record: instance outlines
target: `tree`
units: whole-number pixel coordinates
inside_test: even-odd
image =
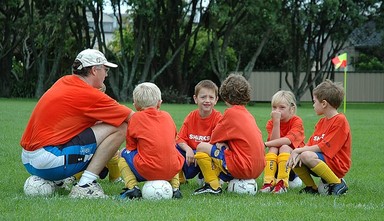
[[[313,86],[318,84],[325,78],[332,78],[333,68],[330,61],[339,51],[343,49],[350,33],[357,27],[361,26],[366,21],[367,15],[371,15],[377,11],[373,9],[378,6],[376,1],[351,1],[345,0],[319,1],[313,0],[309,1],[299,0],[285,0],[283,3],[283,16],[285,17],[286,25],[289,31],[288,37],[289,37],[287,48],[289,61],[286,66],[286,75],[285,79],[289,87],[294,93],[298,101],[303,94],[309,89],[312,90]],[[292,77],[289,82],[288,75],[290,71]],[[326,49],[325,45],[330,45],[330,49]],[[302,71],[304,71],[304,78],[301,78]]]
[[[22,41],[22,37],[25,30],[20,28],[25,26],[26,19],[25,21],[24,5],[22,1],[16,0],[3,0],[0,4],[0,26],[2,27],[0,31],[0,83],[0,97],[9,97],[11,94],[11,89],[13,84],[11,80],[12,70],[12,64],[15,51],[17,47]]]

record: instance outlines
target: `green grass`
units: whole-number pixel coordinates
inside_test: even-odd
[[[0,196],[0,220],[7,220],[382,220],[384,213],[384,167],[382,139],[384,121],[383,112],[384,104],[347,104],[347,115],[352,130],[353,144],[352,168],[345,178],[350,189],[347,195],[340,197],[303,195],[298,193],[298,189],[293,189],[283,195],[257,194],[256,196],[240,195],[225,192],[220,196],[190,196],[198,186],[194,179],[180,188],[184,197],[180,200],[150,201],[120,201],[117,197],[123,184],[112,184],[105,180],[100,181],[106,193],[112,197],[105,200],[76,200],[67,198],[68,192],[63,191],[50,198],[38,197],[28,197],[23,194],[23,184],[28,175],[21,162],[19,141],[36,100],[0,99]],[[303,118],[307,139],[313,131],[313,128],[319,117],[315,115],[311,103],[300,106],[297,114]],[[265,125],[269,117],[270,105],[265,103],[261,104],[257,103],[247,108],[254,116],[266,139]],[[163,104],[162,109],[171,113],[178,128],[189,111],[195,109],[196,105],[187,105]],[[225,108],[224,104],[218,104],[216,108],[222,112]],[[256,180],[261,187],[262,177]],[[125,104],[132,108],[132,104]]]

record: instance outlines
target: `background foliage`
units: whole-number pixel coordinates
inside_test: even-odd
[[[247,78],[253,70],[276,70],[284,73],[293,72],[289,86],[298,99],[308,90],[326,78],[333,78],[333,68],[329,60],[343,50],[350,34],[368,22],[375,22],[375,33],[383,30],[384,19],[383,12],[384,5],[382,1],[335,0],[323,1],[292,0],[274,1],[250,0],[239,1],[157,0],[114,0],[110,1],[98,0],[2,0],[0,6],[0,97],[33,97],[38,98],[61,76],[71,73],[71,65],[77,53],[86,48],[97,48],[106,54],[108,59],[119,64],[119,68],[111,71],[106,83],[112,96],[121,101],[130,100],[131,92],[136,84],[146,81],[154,82],[162,88],[173,88],[181,95],[191,95],[194,85],[201,79],[212,79],[218,84],[232,71],[241,71]],[[114,41],[109,43],[105,40],[106,32],[103,26],[106,4],[111,5],[117,24]],[[371,48],[364,47],[364,53],[380,65],[360,65],[359,68],[382,69],[382,54]],[[129,10],[123,12],[122,5]]]

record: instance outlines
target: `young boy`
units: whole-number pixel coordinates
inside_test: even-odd
[[[194,191],[194,195],[206,193],[216,194],[220,194],[222,191],[218,176],[221,172],[227,176],[227,181],[235,178],[242,179],[256,179],[262,172],[265,166],[264,151],[264,145],[261,132],[257,125],[255,120],[251,113],[249,113],[245,106],[250,100],[250,86],[247,80],[243,76],[235,74],[230,74],[223,82],[220,88],[220,95],[228,107],[225,111],[223,116],[213,131],[210,143],[202,142],[197,146],[197,151],[195,158],[204,176],[205,182],[204,186]]]
[[[187,182],[184,180],[193,178],[200,173],[200,169],[197,165],[194,157],[197,145],[201,142],[209,142],[210,140],[212,131],[222,116],[222,114],[214,108],[218,100],[218,88],[216,84],[210,80],[201,80],[195,87],[195,92],[193,98],[198,107],[199,108],[189,113],[185,119],[177,137],[177,148],[185,158],[185,161],[182,172],[180,172],[180,183]]]
[[[138,85],[133,92],[133,96],[134,106],[138,112],[133,115],[128,126],[126,141],[126,148],[122,152],[118,164],[126,187],[120,195],[123,198],[139,198],[142,196],[141,191],[138,186],[138,182],[149,180],[169,180],[173,188],[173,198],[182,198],[179,188],[179,182],[178,173],[181,171],[184,160],[183,156],[179,153],[175,147],[176,143],[175,140],[177,132],[175,123],[169,113],[160,110],[161,102],[161,91],[155,84],[146,82]]]
[[[264,184],[260,191],[260,192],[267,193],[271,192],[276,193],[286,193],[289,186],[289,179],[290,169],[285,166],[293,149],[304,146],[304,129],[302,119],[295,114],[297,109],[295,95],[290,91],[281,90],[274,94],[271,101],[272,109],[271,114],[271,118],[267,123],[266,127],[268,134],[268,141],[264,143],[269,149],[265,157],[267,165],[264,170]],[[276,171],[277,173],[277,179],[275,179]]]
[[[317,86],[313,91],[314,109],[317,115],[325,115],[316,124],[314,132],[305,146],[301,148],[294,149],[288,161],[287,166],[293,168],[294,172],[300,177],[306,186],[300,193],[308,193],[317,194],[317,187],[311,175],[311,174],[319,177],[330,185],[329,194],[336,195],[343,195],[348,189],[348,188],[343,178],[349,170],[351,165],[351,138],[350,127],[345,115],[338,113],[337,109],[343,101],[344,91],[342,86],[329,80],[326,80]]]

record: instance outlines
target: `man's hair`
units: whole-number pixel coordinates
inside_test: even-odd
[[[337,109],[341,104],[343,100],[344,94],[345,93],[341,82],[335,82],[335,83],[328,79],[325,80],[325,81],[321,83],[313,90],[313,94],[320,102],[324,100],[325,100],[333,107]]]
[[[251,89],[249,82],[241,75],[237,74],[230,74],[222,83],[221,87],[220,88],[220,95],[223,100],[228,103],[232,105],[245,105],[250,101],[250,97]]]
[[[88,76],[88,73],[89,75],[91,68],[92,70],[92,66],[88,67],[83,67],[80,69],[78,69],[81,64],[82,66],[82,64],[79,60],[75,60],[72,66],[72,70],[74,74],[82,76]]]
[[[271,103],[272,106],[276,106],[276,105],[284,103],[291,107],[294,107],[294,114],[296,114],[296,112],[297,108],[295,95],[290,91],[282,90],[281,90],[277,92],[272,96]]]
[[[210,89],[211,90],[215,91],[216,98],[218,95],[218,88],[217,86],[213,81],[209,80],[203,80],[201,81],[195,86],[195,90],[194,94],[197,96],[202,88]]]
[[[135,104],[141,108],[156,107],[158,103],[158,101],[161,101],[161,92],[159,88],[154,84],[149,82],[145,82],[136,86],[133,92],[133,100]]]

